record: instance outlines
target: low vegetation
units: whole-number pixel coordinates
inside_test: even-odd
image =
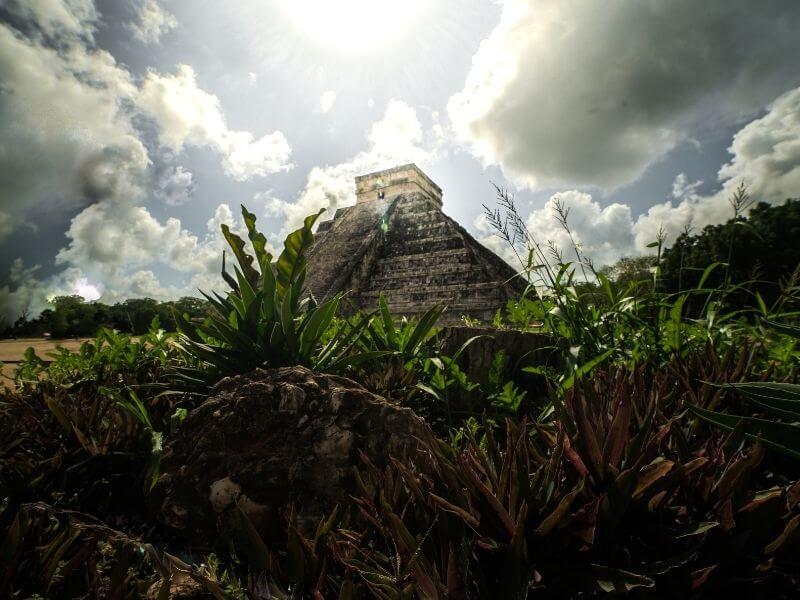
[[[489,376],[472,382],[463,359],[474,338],[447,355],[437,321],[443,307],[434,307],[416,322],[392,316],[383,297],[372,314],[345,314],[339,295],[319,304],[304,293],[305,251],[313,240],[314,215],[287,238],[280,257],[271,257],[252,214],[243,209],[248,242],[223,229],[236,263],[223,273],[231,292],[207,296],[208,312],[173,307],[177,333],[163,333],[157,318],[140,338],[104,328],[78,352],[58,351],[48,365],[31,350],[15,373],[17,389],[0,395],[0,597],[168,597],[182,586],[212,598],[556,598],[627,594],[633,597],[690,598],[708,596],[795,597],[800,589],[800,489],[798,272],[797,263],[754,279],[750,268],[736,266],[738,244],[772,236],[772,209],[760,205],[745,219],[746,190],[734,198],[735,221],[692,238],[688,233],[671,250],[655,239],[652,259],[624,261],[617,270],[596,269],[576,244],[570,259],[530,236],[511,196],[499,189],[499,204],[486,215],[520,259],[520,275],[530,283],[524,295],[495,316],[496,328],[545,333],[559,361],[508,366],[500,354]],[[226,543],[200,548],[174,538],[145,507],[158,475],[162,448],[218,379],[260,367],[300,365],[344,375],[423,416],[432,428],[415,453],[381,465],[354,463],[359,492],[324,518],[314,532],[297,530],[289,505],[283,530],[265,540],[243,517]],[[541,378],[536,393],[519,387],[519,373]],[[711,238],[725,238],[727,253],[700,251]],[[569,231],[568,210],[560,206],[560,222]]]

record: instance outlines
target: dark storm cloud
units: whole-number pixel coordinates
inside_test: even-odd
[[[800,82],[800,3],[795,0],[704,0],[644,1],[611,0],[604,2],[585,0],[506,0],[502,21],[473,58],[473,66],[463,91],[452,98],[448,109],[459,132],[481,158],[499,165],[518,182],[533,185],[594,185],[611,188],[636,180],[652,162],[662,158],[679,143],[707,128],[728,125],[760,110],[778,95]]]
[[[4,91],[0,96],[0,209],[25,217],[41,209],[42,205],[78,207],[87,201],[96,201],[105,196],[133,192],[136,177],[142,173],[148,164],[147,152],[131,122],[127,106],[135,90],[128,71],[117,63],[110,53],[92,47],[85,37],[92,27],[71,13],[61,21],[55,20],[59,12],[45,13],[39,2],[32,2],[25,10],[19,9],[18,15],[39,18],[37,30],[48,32],[48,40],[36,35],[26,36],[7,24],[0,24],[0,76]],[[78,11],[77,15],[94,14],[87,9]]]

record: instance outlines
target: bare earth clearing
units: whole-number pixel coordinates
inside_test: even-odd
[[[18,364],[23,358],[28,347],[32,347],[41,358],[48,360],[47,353],[59,347],[63,347],[75,352],[86,339],[73,339],[51,340],[40,338],[21,338],[14,340],[0,340],[0,360],[3,364],[2,371],[3,376],[0,380],[0,385],[11,386],[11,381],[6,377],[11,377]]]

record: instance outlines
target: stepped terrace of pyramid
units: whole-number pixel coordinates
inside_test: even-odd
[[[454,220],[442,212],[442,190],[413,163],[356,178],[357,204],[337,210],[333,219],[321,223],[314,244],[308,254],[309,265],[307,283],[315,298],[320,302],[338,292],[346,292],[349,305],[356,309],[371,310],[377,307],[379,294],[384,293],[392,313],[399,315],[416,316],[438,303],[445,303],[448,308],[442,318],[443,323],[454,323],[464,315],[487,322],[510,298],[519,296],[521,284],[510,266],[478,242]]]

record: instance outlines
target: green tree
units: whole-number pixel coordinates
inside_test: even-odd
[[[613,265],[605,267],[600,270],[609,278],[616,293],[625,293],[630,292],[643,297],[653,289],[653,274],[652,270],[655,265],[656,260],[654,256],[642,256],[640,257],[623,257]]]
[[[151,298],[142,298],[138,299],[129,299],[123,302],[121,306],[121,311],[128,323],[130,332],[136,334],[142,334],[147,332],[153,319],[158,313],[157,308],[158,304],[157,301]]]
[[[55,310],[50,313],[48,320],[47,328],[52,335],[56,337],[64,337],[68,334],[69,324],[65,313],[60,311]]]
[[[715,262],[726,263],[730,261],[729,266],[717,269],[706,281],[706,287],[720,285],[727,280],[735,284],[753,281],[752,291],[758,291],[767,303],[774,301],[780,293],[780,283],[785,280],[793,273],[800,263],[800,200],[787,200],[783,205],[775,206],[764,203],[757,204],[750,212],[749,216],[732,219],[723,224],[706,226],[701,233],[694,235],[682,234],[671,248],[665,251],[662,263],[662,278],[667,289],[674,291],[691,288],[697,285],[706,267]],[[750,302],[753,298],[747,294],[735,299],[739,302]]]

